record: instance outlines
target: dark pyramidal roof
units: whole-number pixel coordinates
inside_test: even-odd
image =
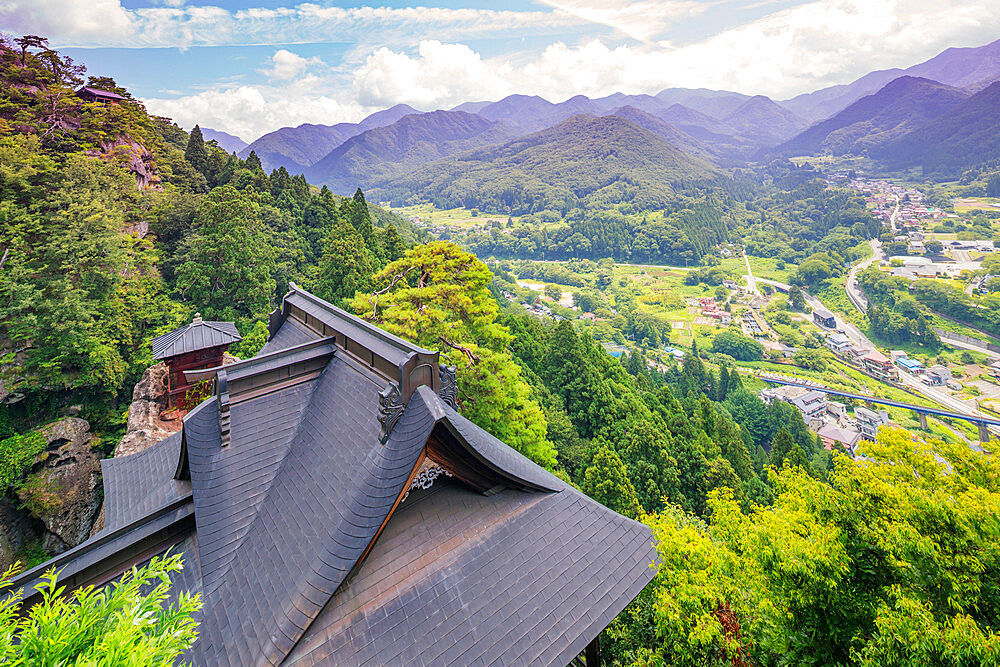
[[[270,321],[271,339],[258,357],[216,369],[188,372],[189,379],[215,377],[216,393],[186,416],[183,431],[134,456],[103,461],[107,527],[91,540],[19,577],[30,598],[43,569],[56,565],[66,586],[106,583],[127,568],[169,548],[185,552],[185,569],[177,586],[203,595],[199,639],[186,659],[205,665],[568,665],[654,576],[655,553],[650,530],[597,504],[467,420],[455,410],[453,374],[438,364],[438,355],[390,335],[293,286]]]
[[[200,315],[196,314],[192,322],[151,340],[151,346],[154,359],[159,360],[176,356],[187,353],[220,346],[227,346],[242,339],[234,323],[202,320]]]

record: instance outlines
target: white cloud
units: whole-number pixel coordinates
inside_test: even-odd
[[[105,41],[111,34],[117,39],[129,39],[132,33],[132,23],[129,12],[122,7],[119,0],[9,0],[0,4],[0,23],[5,31],[23,34],[34,34],[55,38],[69,28],[79,40]]]
[[[676,48],[667,45],[609,46],[598,38],[574,47],[556,42],[528,61],[516,63],[506,58],[484,60],[471,49],[425,41],[414,56],[384,48],[373,53],[355,73],[355,89],[359,99],[389,103],[408,100],[431,106],[469,99],[497,99],[508,92],[531,93],[559,101],[575,94],[653,93],[670,86],[728,89],[782,98],[834,83],[845,83],[874,69],[912,65],[958,43],[981,45],[1000,34],[1000,13],[988,11],[993,0],[818,0],[715,35],[705,41]]]
[[[162,0],[165,6],[125,9],[119,0],[0,0],[0,24],[7,30],[45,34],[59,47],[129,47],[134,48],[323,43],[331,40],[365,42],[393,39],[433,31],[438,38],[456,40],[488,35],[503,35],[513,30],[520,34],[543,34],[561,26],[580,25],[583,20],[561,11],[506,11],[502,10],[423,7],[399,8],[377,7],[328,7],[308,2],[289,7],[230,10],[213,6],[184,6],[183,0]]]
[[[718,34],[701,42],[677,47],[662,43],[622,44],[596,37],[574,45],[557,41],[538,51],[487,58],[458,40],[420,39],[414,51],[404,45],[369,47],[358,62],[329,67],[282,48],[268,63],[269,86],[219,85],[193,96],[147,100],[151,111],[172,117],[188,128],[196,122],[251,138],[285,125],[355,121],[376,109],[403,102],[422,109],[447,108],[468,100],[499,99],[511,93],[537,94],[556,102],[580,93],[595,97],[615,92],[652,93],[671,86],[716,88],[766,94],[781,99],[836,83],[846,83],[874,69],[908,66],[928,58],[950,46],[977,46],[1000,35],[1000,13],[993,11],[994,0],[817,0]],[[308,14],[317,27],[345,20],[398,25],[430,16],[461,17],[474,27],[490,20],[478,10],[413,10],[372,9],[352,10],[301,5],[291,9],[242,9],[240,21],[267,23]],[[183,14],[194,23],[183,38],[194,44],[207,38],[198,26],[220,21],[217,8],[199,8],[208,18],[194,20],[190,7]],[[425,26],[425,32],[448,32]],[[146,31],[144,39],[160,39]]]
[[[710,3],[693,0],[540,0],[545,4],[555,7],[590,22],[609,26],[641,42],[649,42],[662,34],[665,30],[678,22],[704,12]]]
[[[314,76],[307,76],[290,85],[278,87],[240,85],[217,87],[192,95],[172,99],[156,98],[143,100],[151,113],[170,117],[181,126],[189,129],[196,124],[231,133],[252,141],[265,133],[284,126],[293,126],[308,122],[327,124],[359,120],[376,109],[366,109],[352,100],[328,94],[317,94],[314,89],[323,83]]]
[[[321,65],[322,61],[319,57],[306,58],[284,49],[280,49],[273,54],[272,59],[272,68],[260,70],[272,80],[288,80],[293,79],[301,74],[311,65]]]

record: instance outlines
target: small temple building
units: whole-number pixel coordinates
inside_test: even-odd
[[[187,382],[211,379],[215,392],[184,417],[183,430],[136,454],[102,461],[106,527],[86,542],[19,576],[13,587],[23,587],[27,604],[37,597],[41,574],[55,566],[66,589],[111,582],[125,570],[169,550],[184,554],[185,567],[174,580],[175,588],[202,594],[198,640],[184,659],[196,665],[285,665],[349,667],[363,665],[599,665],[597,636],[655,576],[656,553],[650,528],[611,511],[544,470],[458,413],[454,369],[440,365],[438,352],[416,347],[292,285],[269,322],[270,339],[258,355],[245,361],[186,372]]]
[[[117,105],[126,98],[116,93],[96,88],[85,86],[76,91],[76,96],[86,102],[101,102],[113,105]]]
[[[242,339],[234,323],[229,322],[205,321],[196,313],[192,322],[151,340],[151,346],[154,360],[162,361],[168,366],[168,408],[178,407],[187,408],[186,399],[187,392],[196,384],[184,375],[185,371],[222,366],[225,353],[230,345]]]

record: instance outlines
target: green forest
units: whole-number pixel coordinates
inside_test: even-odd
[[[959,443],[924,442],[903,431],[886,429],[861,462],[825,448],[791,405],[763,403],[731,365],[706,366],[696,344],[683,363],[662,371],[651,368],[640,350],[617,359],[569,321],[544,321],[503,307],[495,295],[494,273],[477,256],[613,259],[623,261],[713,263],[712,246],[739,237],[754,253],[797,263],[796,284],[815,285],[839,273],[879,227],[853,193],[824,186],[810,169],[780,162],[733,178],[732,183],[756,183],[737,196],[735,186],[687,193],[653,222],[641,208],[571,209],[558,227],[524,217],[510,235],[472,235],[463,246],[431,239],[402,219],[368,203],[361,191],[343,198],[281,168],[266,174],[253,152],[244,161],[165,118],[155,117],[111,79],[93,76],[35,36],[0,43],[0,377],[4,394],[21,396],[0,406],[0,489],[11,501],[31,481],[30,464],[39,450],[35,431],[75,404],[101,438],[102,456],[110,455],[123,430],[132,387],[152,361],[149,340],[191,320],[192,315],[236,322],[244,339],[231,352],[249,358],[267,341],[266,318],[292,281],[399,336],[436,351],[457,370],[461,414],[603,504],[653,528],[659,558],[656,578],[605,632],[603,661],[609,665],[967,665],[1000,663],[1000,463]],[[618,306],[631,331],[658,344],[662,333],[622,297]],[[148,650],[171,658],[192,640],[184,618],[171,618],[178,640]],[[74,92],[84,84],[121,95],[121,103],[85,102]],[[724,336],[714,352],[735,357],[760,353]],[[184,598],[181,606],[192,611],[199,602]],[[669,188],[655,197],[682,197]],[[913,296],[934,304],[937,294]],[[128,634],[121,645],[142,643]]]

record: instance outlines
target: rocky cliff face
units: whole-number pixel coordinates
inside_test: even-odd
[[[98,457],[91,449],[93,439],[88,422],[76,417],[67,417],[51,424],[39,431],[46,440],[46,449],[38,455],[24,484],[18,491],[21,507],[6,501],[0,502],[0,568],[6,568],[19,551],[38,543],[52,556],[75,546],[87,539],[100,503],[100,467]]]
[[[129,408],[126,433],[113,453],[115,457],[127,456],[144,450],[182,428],[181,419],[166,421],[160,419],[160,415],[166,408],[168,370],[165,364],[161,362],[148,368],[134,388],[131,404]]]
[[[161,181],[153,154],[146,147],[127,136],[123,136],[114,141],[102,143],[99,149],[88,151],[88,155],[110,161],[120,161],[136,177],[136,184],[139,189],[161,189]]]

